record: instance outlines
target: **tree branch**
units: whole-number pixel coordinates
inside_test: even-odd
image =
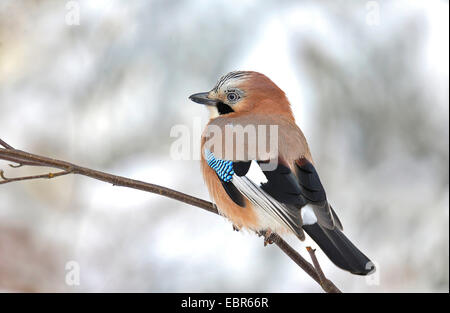
[[[80,166],[64,161],[50,158],[30,153],[15,149],[4,141],[0,139],[0,146],[5,147],[0,149],[0,160],[4,160],[16,163],[19,165],[9,165],[12,167],[19,167],[25,165],[48,167],[62,170],[60,172],[37,175],[12,178],[5,177],[4,172],[0,169],[0,184],[43,178],[49,179],[70,174],[78,174],[109,183],[115,186],[119,186],[131,188],[157,194],[183,202],[203,209],[215,214],[220,214],[213,203],[161,186],[103,172]],[[272,233],[269,238],[274,243],[303,270],[321,286],[324,291],[329,292],[341,292],[332,282],[325,278],[315,255],[309,251],[314,264],[314,266],[307,261],[296,251],[282,239],[279,235]]]
[[[316,272],[319,278],[319,282],[321,286],[326,292],[333,293],[340,293],[341,291],[335,286],[333,282],[326,278],[323,272],[315,254],[315,250],[308,246],[306,248],[309,253],[313,263]]]
[[[0,140],[0,145],[7,149],[12,149],[10,150],[14,149],[14,148],[5,142],[1,139]]]

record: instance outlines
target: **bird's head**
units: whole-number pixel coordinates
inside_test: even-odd
[[[206,105],[210,110],[211,118],[235,112],[238,113],[245,112],[286,115],[292,117],[290,105],[283,91],[267,77],[261,73],[250,71],[233,71],[221,77],[216,84],[213,89],[208,92],[197,93],[190,96],[189,99],[195,102]]]

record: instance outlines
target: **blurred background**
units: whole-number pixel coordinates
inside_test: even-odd
[[[174,140],[169,131],[177,124],[190,128],[193,148],[200,138],[194,123],[206,123],[209,115],[203,107],[187,100],[190,94],[211,89],[220,76],[232,70],[255,70],[266,74],[288,94],[298,123],[307,137],[329,199],[342,219],[346,234],[377,264],[378,272],[368,278],[353,276],[333,266],[321,251],[316,252],[326,275],[345,292],[449,292],[449,1],[197,1],[125,1],[111,0],[81,1],[42,0],[28,1],[6,0],[0,1],[0,138],[22,150],[70,161],[85,166],[165,186],[209,200],[197,160],[174,160],[169,153]],[[49,180],[13,183],[0,186],[0,291],[50,291],[249,292],[321,292],[320,287],[275,246],[263,247],[262,239],[253,234],[233,231],[230,223],[223,218],[179,202],[143,192],[113,186],[84,177],[68,176]],[[13,169],[0,160],[0,166],[9,177],[40,172],[30,168]],[[286,238],[305,258],[309,257],[304,247],[315,243]],[[80,281],[71,278],[75,269],[79,274]]]

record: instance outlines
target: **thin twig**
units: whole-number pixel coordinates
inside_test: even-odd
[[[13,178],[9,178],[5,177],[2,170],[0,176],[4,179],[0,184],[4,184],[12,182],[43,178],[51,178],[71,174],[78,174],[109,183],[115,186],[119,186],[131,188],[157,194],[183,202],[203,209],[214,214],[220,214],[215,204],[165,187],[103,172],[80,166],[64,161],[50,158],[30,153],[15,149],[0,139],[0,144],[6,149],[0,148],[0,159],[16,163],[20,166],[25,165],[40,166],[61,169],[61,172],[38,175]],[[307,261],[278,235],[273,232],[268,238],[275,244],[301,268],[321,286],[324,291],[329,292],[341,292],[328,278],[325,282],[319,276],[316,264],[313,266]]]
[[[16,163],[17,163],[16,165],[12,164],[7,164],[11,167],[14,168],[18,168],[26,165],[27,166],[47,166],[43,163],[26,161],[21,159],[17,157],[8,157],[6,156],[1,158],[4,160],[9,161]],[[5,149],[4,149],[0,148],[0,150],[7,150]]]
[[[306,248],[309,253],[314,266],[314,270],[315,270],[319,278],[319,283],[323,289],[327,292],[332,293],[341,293],[341,291],[334,285],[335,284],[328,279],[327,279],[323,272],[315,254],[315,249],[312,248],[308,246]]]
[[[27,176],[17,177],[11,178],[5,177],[4,172],[3,170],[0,170],[0,177],[4,180],[0,180],[0,185],[17,181],[29,180],[45,178],[49,179],[69,174],[72,172],[70,171],[62,171],[54,173],[51,172],[46,174]]]
[[[1,139],[0,140],[0,145],[7,149],[14,149],[14,148],[5,142]]]
[[[5,157],[2,159],[9,161],[11,161],[17,163],[17,165],[11,164],[8,165],[13,168],[17,168],[21,167],[25,165],[34,166],[45,166],[45,164],[41,164],[37,162],[31,162],[23,160],[22,160],[19,158],[11,158]],[[1,139],[0,140],[0,146],[2,146],[6,149],[11,150],[15,150],[13,147]]]

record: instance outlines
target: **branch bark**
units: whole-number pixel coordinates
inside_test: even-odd
[[[0,169],[0,184],[43,178],[50,179],[69,174],[78,174],[109,183],[115,186],[119,186],[136,189],[157,194],[195,206],[215,214],[220,214],[215,204],[165,187],[103,172],[84,167],[68,162],[34,154],[16,149],[0,139],[0,156],[0,160],[3,160],[16,163],[18,165],[9,165],[14,168],[26,165],[33,166],[49,167],[62,170],[54,173],[47,173],[39,175],[10,178],[5,176],[3,171]],[[314,265],[305,260],[302,256],[283,240],[279,235],[272,233],[268,238],[276,245],[290,258],[313,279],[320,285],[325,292],[334,293],[339,293],[340,291],[332,282],[325,278],[315,255],[311,255]]]
[[[328,292],[340,293],[340,290],[336,287],[332,281],[327,278],[326,277],[323,272],[315,254],[315,250],[308,246],[306,248],[309,253],[314,266],[316,272],[319,278],[319,283],[324,290]]]

